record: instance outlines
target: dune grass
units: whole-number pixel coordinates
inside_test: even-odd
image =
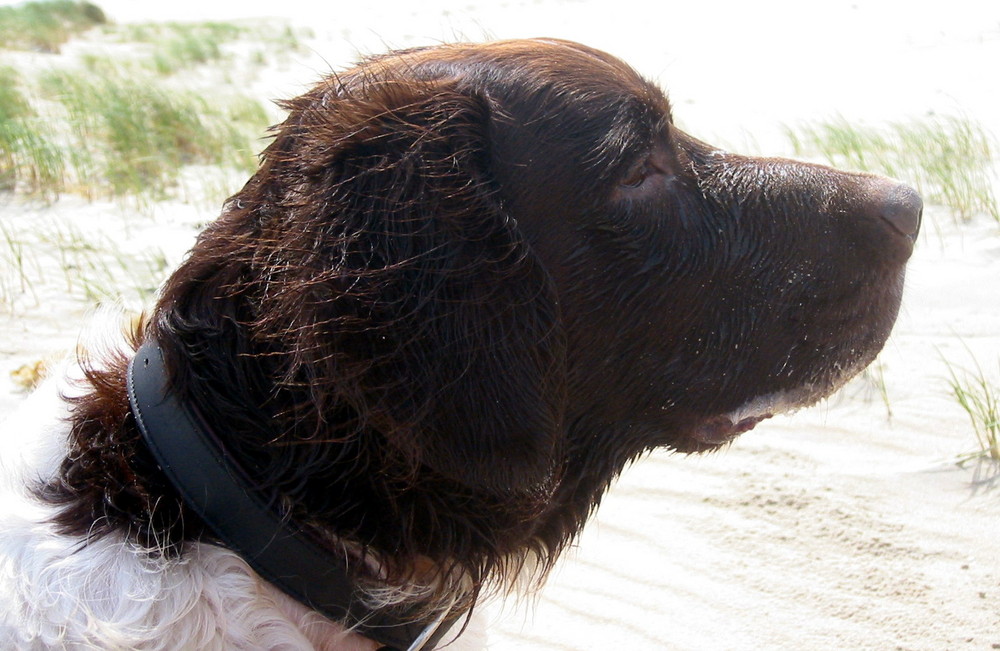
[[[967,221],[977,214],[987,214],[1000,223],[1000,211],[994,189],[998,179],[994,162],[998,152],[996,140],[979,125],[964,119],[949,117],[933,117],[925,120],[890,124],[881,128],[860,126],[843,119],[785,129],[797,156],[819,155],[832,165],[862,171],[879,173],[915,184],[927,203],[946,207],[959,222]]]
[[[2,102],[11,109],[0,108],[0,188],[51,198],[67,189],[91,197],[143,196],[160,199],[175,182],[183,166],[193,164],[220,166],[249,172],[256,166],[257,141],[269,121],[262,104],[243,96],[218,97],[210,101],[201,93],[174,90],[152,82],[101,71],[85,73],[78,71],[51,71],[39,79],[38,90],[49,110],[40,115],[16,97]]]
[[[223,44],[252,35],[248,27],[227,23],[210,22],[194,23],[172,23],[130,25],[120,30],[119,37],[124,41],[150,44],[152,48],[152,54],[146,62],[149,68],[161,75],[170,75],[196,66],[219,62],[224,59]]]
[[[15,69],[9,66],[0,66],[0,122],[24,116],[32,112],[30,105],[19,90],[20,76]]]
[[[267,126],[275,120],[262,102],[242,94],[242,87],[222,81],[232,67],[251,74],[258,68],[249,50],[285,39],[286,27],[211,24],[149,26],[141,43],[131,27],[107,25],[98,33],[85,35],[77,56],[65,57],[56,54],[11,56],[9,65],[0,65],[0,192],[54,202],[67,192],[93,199],[114,199],[129,207],[118,234],[100,224],[56,211],[51,220],[24,220],[4,214],[0,222],[0,311],[12,315],[31,315],[55,299],[86,306],[123,300],[128,304],[140,304],[154,292],[167,264],[162,251],[144,244],[135,250],[120,246],[120,234],[128,235],[134,209],[152,208],[152,200],[176,199],[205,205],[213,211],[255,168]],[[0,50],[21,47],[42,49],[10,34],[42,8],[0,8]],[[185,68],[224,66],[225,75],[209,73],[179,77]],[[51,52],[79,29],[72,26],[43,49]],[[250,38],[249,46],[222,53],[227,41]],[[42,3],[47,11],[83,3]]]
[[[266,63],[268,52],[276,53],[279,57],[289,53],[303,51],[298,31],[286,26],[223,23],[210,21],[195,23],[170,22],[166,23],[147,23],[124,26],[116,30],[117,38],[124,42],[131,42],[144,44],[151,48],[151,53],[144,65],[158,74],[166,76],[201,65],[218,64],[234,57],[225,50],[227,44],[244,41],[252,44],[257,48],[245,58],[258,67]],[[309,35],[309,30],[301,30],[302,35]]]
[[[172,74],[182,69],[222,59],[222,51],[221,44],[223,37],[219,34],[220,30],[210,24],[198,29],[191,27],[184,29],[179,29],[177,35],[165,43],[153,56],[152,60],[154,69],[161,74]]]
[[[0,248],[0,259],[3,263],[0,267],[0,307],[10,308],[14,295],[25,294],[31,290],[27,269],[27,263],[24,244],[3,221],[0,221],[0,237],[2,241]]]
[[[262,133],[267,120],[263,107],[245,98],[207,100],[202,94],[175,90],[149,81],[114,75],[50,72],[41,79],[43,94],[64,108],[64,121],[59,127],[66,142],[64,157],[71,169],[66,181],[88,196],[108,196],[148,194],[158,199],[175,182],[182,166],[192,164],[227,166],[250,172],[255,166],[254,137]]]
[[[54,53],[59,51],[60,46],[74,35],[93,27],[107,22],[104,13],[98,6],[88,2],[76,2],[69,0],[47,0],[0,7],[0,48],[29,50]]]
[[[247,38],[252,46],[271,46],[283,52],[299,46],[294,32],[284,25],[249,25],[218,23],[167,23],[124,26],[107,25],[99,38],[106,43],[139,45],[125,56],[85,50],[76,62],[54,57],[46,72],[20,73],[12,67],[0,67],[0,189],[53,200],[62,192],[75,192],[90,198],[137,197],[143,202],[169,197],[186,165],[205,167],[207,185],[220,190],[219,202],[232,191],[231,181],[216,181],[214,171],[231,180],[234,171],[243,176],[253,170],[268,125],[273,121],[263,104],[216,80],[180,85],[170,77],[187,68],[208,65],[222,66],[224,43]],[[13,38],[12,31],[29,32],[20,24],[51,22],[68,25],[60,37],[65,40],[76,26],[104,21],[100,8],[86,3],[51,1],[0,9],[0,47],[14,47],[23,42]],[[254,54],[246,53],[244,63],[254,67]],[[161,74],[151,78],[150,69]]]
[[[57,296],[62,300],[69,299],[87,305],[121,301],[140,304],[154,294],[168,263],[161,249],[144,247],[140,250],[122,247],[120,241],[101,230],[78,226],[71,220],[53,220],[21,224],[20,228],[0,222],[0,310],[14,315]]]
[[[977,440],[979,450],[959,456],[960,463],[986,458],[1000,463],[1000,385],[993,382],[983,370],[978,361],[973,358],[973,368],[967,369],[959,368],[945,361],[949,374],[948,382],[953,396],[969,418]],[[998,369],[1000,369],[1000,359],[998,359]]]
[[[886,377],[886,368],[881,359],[877,359],[863,372],[863,376],[871,388],[878,396],[885,409],[887,421],[892,422],[894,415],[891,398]]]
[[[64,169],[62,157],[46,132],[45,122],[40,119],[21,90],[20,75],[11,67],[0,67],[0,190],[12,190],[19,184],[36,188],[50,194],[60,190]]]
[[[0,66],[0,190],[15,190],[23,194],[52,199],[67,190],[92,198],[130,196],[163,199],[186,165],[206,165],[248,173],[256,167],[256,154],[270,119],[262,103],[237,93],[181,91],[125,64],[119,64],[106,57],[90,57],[81,67],[51,70],[32,79],[23,79],[14,68]]]
[[[127,295],[141,300],[150,297],[155,291],[160,275],[166,266],[166,260],[160,250],[147,251],[134,255],[124,252],[120,246],[106,236],[98,233],[87,233],[71,224],[55,224],[50,228],[38,233],[38,241],[49,251],[53,253],[65,287],[65,293],[71,295],[75,294],[86,302],[97,304]]]

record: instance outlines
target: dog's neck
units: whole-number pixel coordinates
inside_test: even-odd
[[[349,622],[365,635],[397,650],[433,648],[461,616],[445,608],[441,613],[424,618],[417,613],[390,616],[379,610],[366,607],[346,569],[348,560],[311,540],[296,523],[265,502],[244,472],[226,452],[196,410],[178,400],[171,392],[161,350],[155,340],[149,338],[139,349],[128,367],[127,385],[131,410],[148,447],[175,488],[228,549],[236,550],[262,576],[296,600],[339,621]]]

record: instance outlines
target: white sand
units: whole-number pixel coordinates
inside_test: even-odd
[[[976,447],[968,421],[949,394],[943,360],[970,367],[973,353],[996,384],[1000,381],[1000,227],[983,216],[961,227],[932,207],[911,266],[903,314],[881,360],[892,416],[870,380],[860,379],[822,406],[764,423],[723,453],[697,458],[655,454],[627,470],[580,541],[534,603],[505,609],[494,630],[494,649],[1000,649],[1000,468],[990,464],[959,468],[948,460]],[[1000,6],[995,2],[951,2],[924,7],[909,2],[700,2],[678,9],[667,3],[549,0],[472,3],[382,1],[376,8],[318,9],[303,0],[153,3],[113,0],[99,3],[118,21],[280,16],[315,29],[314,53],[296,56],[275,76],[256,82],[253,90],[268,98],[295,95],[321,72],[342,66],[360,53],[458,38],[553,36],[579,40],[617,54],[669,89],[677,119],[690,133],[716,144],[774,154],[789,154],[781,127],[838,116],[870,125],[940,114],[967,116],[1000,134]],[[36,220],[76,219],[140,246],[154,240],[175,260],[212,211],[177,204],[161,207],[156,217],[126,220],[115,206],[65,197],[49,209],[6,203],[0,196],[0,220],[22,227]],[[80,307],[59,299],[59,282],[49,282],[18,302],[14,317],[0,308],[0,416],[20,401],[6,372],[39,356],[71,346],[81,319]]]

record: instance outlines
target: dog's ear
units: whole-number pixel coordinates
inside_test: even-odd
[[[252,210],[259,227],[256,276],[262,277],[257,334],[286,356],[283,384],[301,396],[295,407],[297,421],[311,420],[316,435],[331,438],[365,437],[360,447],[391,462],[387,465],[412,478],[426,469],[467,486],[499,493],[542,490],[553,481],[559,466],[564,404],[564,341],[552,282],[509,214],[490,171],[489,125],[495,111],[485,95],[461,88],[457,80],[402,81],[387,72],[332,80],[286,105],[291,113],[264,155],[262,170],[230,204],[231,210]]]

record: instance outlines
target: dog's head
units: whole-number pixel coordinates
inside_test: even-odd
[[[573,43],[537,40],[437,47],[389,54],[332,77],[286,106],[289,111],[255,176],[232,198],[167,285],[152,321],[179,393],[195,405],[258,486],[279,495],[300,522],[374,553],[391,568],[455,564],[477,585],[510,558],[530,549],[553,553],[575,534],[609,482],[627,462],[653,446],[694,452],[714,448],[780,410],[809,404],[829,394],[873,359],[889,334],[900,300],[904,267],[919,225],[920,201],[912,190],[884,179],[783,160],[736,157],[700,142],[675,128],[666,96],[617,59]]]

